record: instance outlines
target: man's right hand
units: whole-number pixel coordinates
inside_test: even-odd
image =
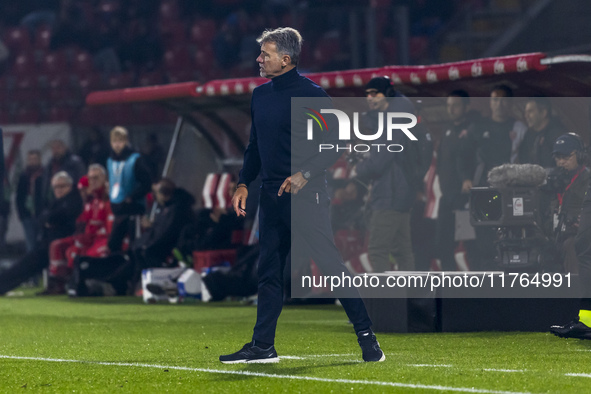
[[[246,200],[248,196],[248,191],[247,187],[238,187],[235,192],[232,198],[232,205],[238,217],[242,216],[245,217],[246,215]]]

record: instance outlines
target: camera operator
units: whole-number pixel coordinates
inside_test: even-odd
[[[578,228],[574,241],[574,246],[579,265],[580,285],[582,291],[582,295],[580,300],[578,317],[565,324],[559,325],[554,325],[550,327],[550,332],[559,337],[566,338],[591,339],[591,233],[591,189],[587,189],[583,199]],[[563,205],[565,204],[563,199]]]
[[[553,221],[552,227],[554,239],[560,250],[564,265],[564,272],[578,273],[578,260],[576,255],[574,242],[579,223],[579,217],[586,191],[591,179],[590,173],[584,164],[584,145],[580,137],[572,132],[561,136],[555,141],[552,153],[557,167],[551,170],[548,177],[547,183],[542,189],[554,193],[551,206]]]

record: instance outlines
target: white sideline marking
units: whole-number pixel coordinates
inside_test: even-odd
[[[138,367],[187,371],[224,374],[262,377],[282,379],[287,379],[307,381],[314,381],[332,383],[357,384],[397,387],[416,389],[428,389],[442,391],[449,391],[475,393],[498,394],[531,394],[526,392],[516,392],[469,388],[434,385],[415,384],[395,382],[372,381],[366,380],[332,379],[308,376],[286,375],[273,374],[258,372],[234,370],[223,370],[204,368],[195,368],[176,366],[170,366],[153,364],[105,362],[77,360],[14,356],[6,355],[0,355],[0,359],[10,359],[55,362],[61,362],[78,363],[111,366],[117,366]]]
[[[527,372],[527,370],[518,370],[506,369],[484,368],[472,368],[474,369],[469,369],[475,371],[481,370],[489,372],[503,372],[520,373]],[[442,368],[451,368],[455,367],[453,365],[445,364],[407,364],[407,366],[414,367],[421,367]]]
[[[448,368],[452,367],[452,365],[442,364],[407,364],[407,366],[416,367],[432,367],[437,368],[441,367],[444,368]]]
[[[564,375],[566,376],[575,377],[580,377],[591,378],[591,374],[579,373],[568,373]]]
[[[284,359],[303,360],[313,358],[337,357],[353,356],[356,354],[351,353],[349,354],[325,354],[315,355],[293,356],[279,356],[280,359]],[[356,361],[361,362],[360,360],[345,360],[348,361]]]

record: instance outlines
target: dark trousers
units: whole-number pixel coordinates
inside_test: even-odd
[[[293,238],[292,265],[297,260],[299,265],[309,264],[310,258],[317,264],[324,275],[339,275],[346,270],[341,257],[335,245],[329,217],[329,200],[325,190],[318,191],[318,199],[315,191],[304,189],[294,196],[288,193],[278,197],[276,188],[262,187],[260,197],[259,231],[260,237],[260,257],[258,271],[259,280],[258,287],[257,321],[254,328],[253,339],[260,342],[274,344],[277,321],[283,306],[284,285],[283,276],[286,259]],[[372,325],[364,304],[357,294],[357,298],[341,298],[340,300],[357,333],[368,328]]]
[[[136,215],[115,215],[110,237],[109,236],[108,246],[111,252],[121,252],[123,243],[125,237],[128,236],[130,244],[134,240],[135,236],[136,222]]]
[[[575,249],[579,263],[579,274],[580,286],[582,290],[582,296],[580,308],[586,310],[591,310],[591,200],[586,199],[583,204],[578,232],[575,238]]]
[[[41,242],[33,251],[29,252],[16,262],[8,269],[0,273],[0,295],[5,293],[15,288],[28,279],[40,273],[49,266],[48,250],[48,246],[47,242]]]
[[[466,195],[454,194],[442,195],[439,203],[436,238],[437,236],[437,254],[441,261],[442,270],[447,271],[453,271],[457,270],[457,266],[455,258],[455,245],[456,247],[455,234],[456,226],[455,211],[463,208],[467,199]]]
[[[74,270],[69,285],[70,288],[75,289],[78,296],[88,296],[89,294],[86,284],[86,279],[92,279],[110,283],[116,291],[118,295],[125,295],[127,291],[128,282],[132,277],[134,270],[134,265],[132,261],[123,254],[115,254],[102,258],[96,258],[84,256],[77,257],[74,262]]]

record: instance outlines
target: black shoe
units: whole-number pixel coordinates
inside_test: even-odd
[[[218,358],[223,364],[245,363],[275,363],[279,361],[277,354],[273,345],[266,350],[254,345],[254,341],[253,341],[243,346],[241,350],[235,353],[227,355],[223,355]]]
[[[550,327],[550,332],[559,337],[566,338],[591,339],[591,328],[586,325],[582,323],[577,319],[576,319],[564,325],[554,325]]]
[[[38,296],[59,295],[66,294],[65,284],[64,280],[60,278],[50,277],[48,280],[47,288],[42,291],[34,293]]]
[[[358,342],[362,350],[362,357],[365,362],[381,362],[386,359],[385,355],[381,349],[375,335],[371,329],[367,329],[358,333]]]

